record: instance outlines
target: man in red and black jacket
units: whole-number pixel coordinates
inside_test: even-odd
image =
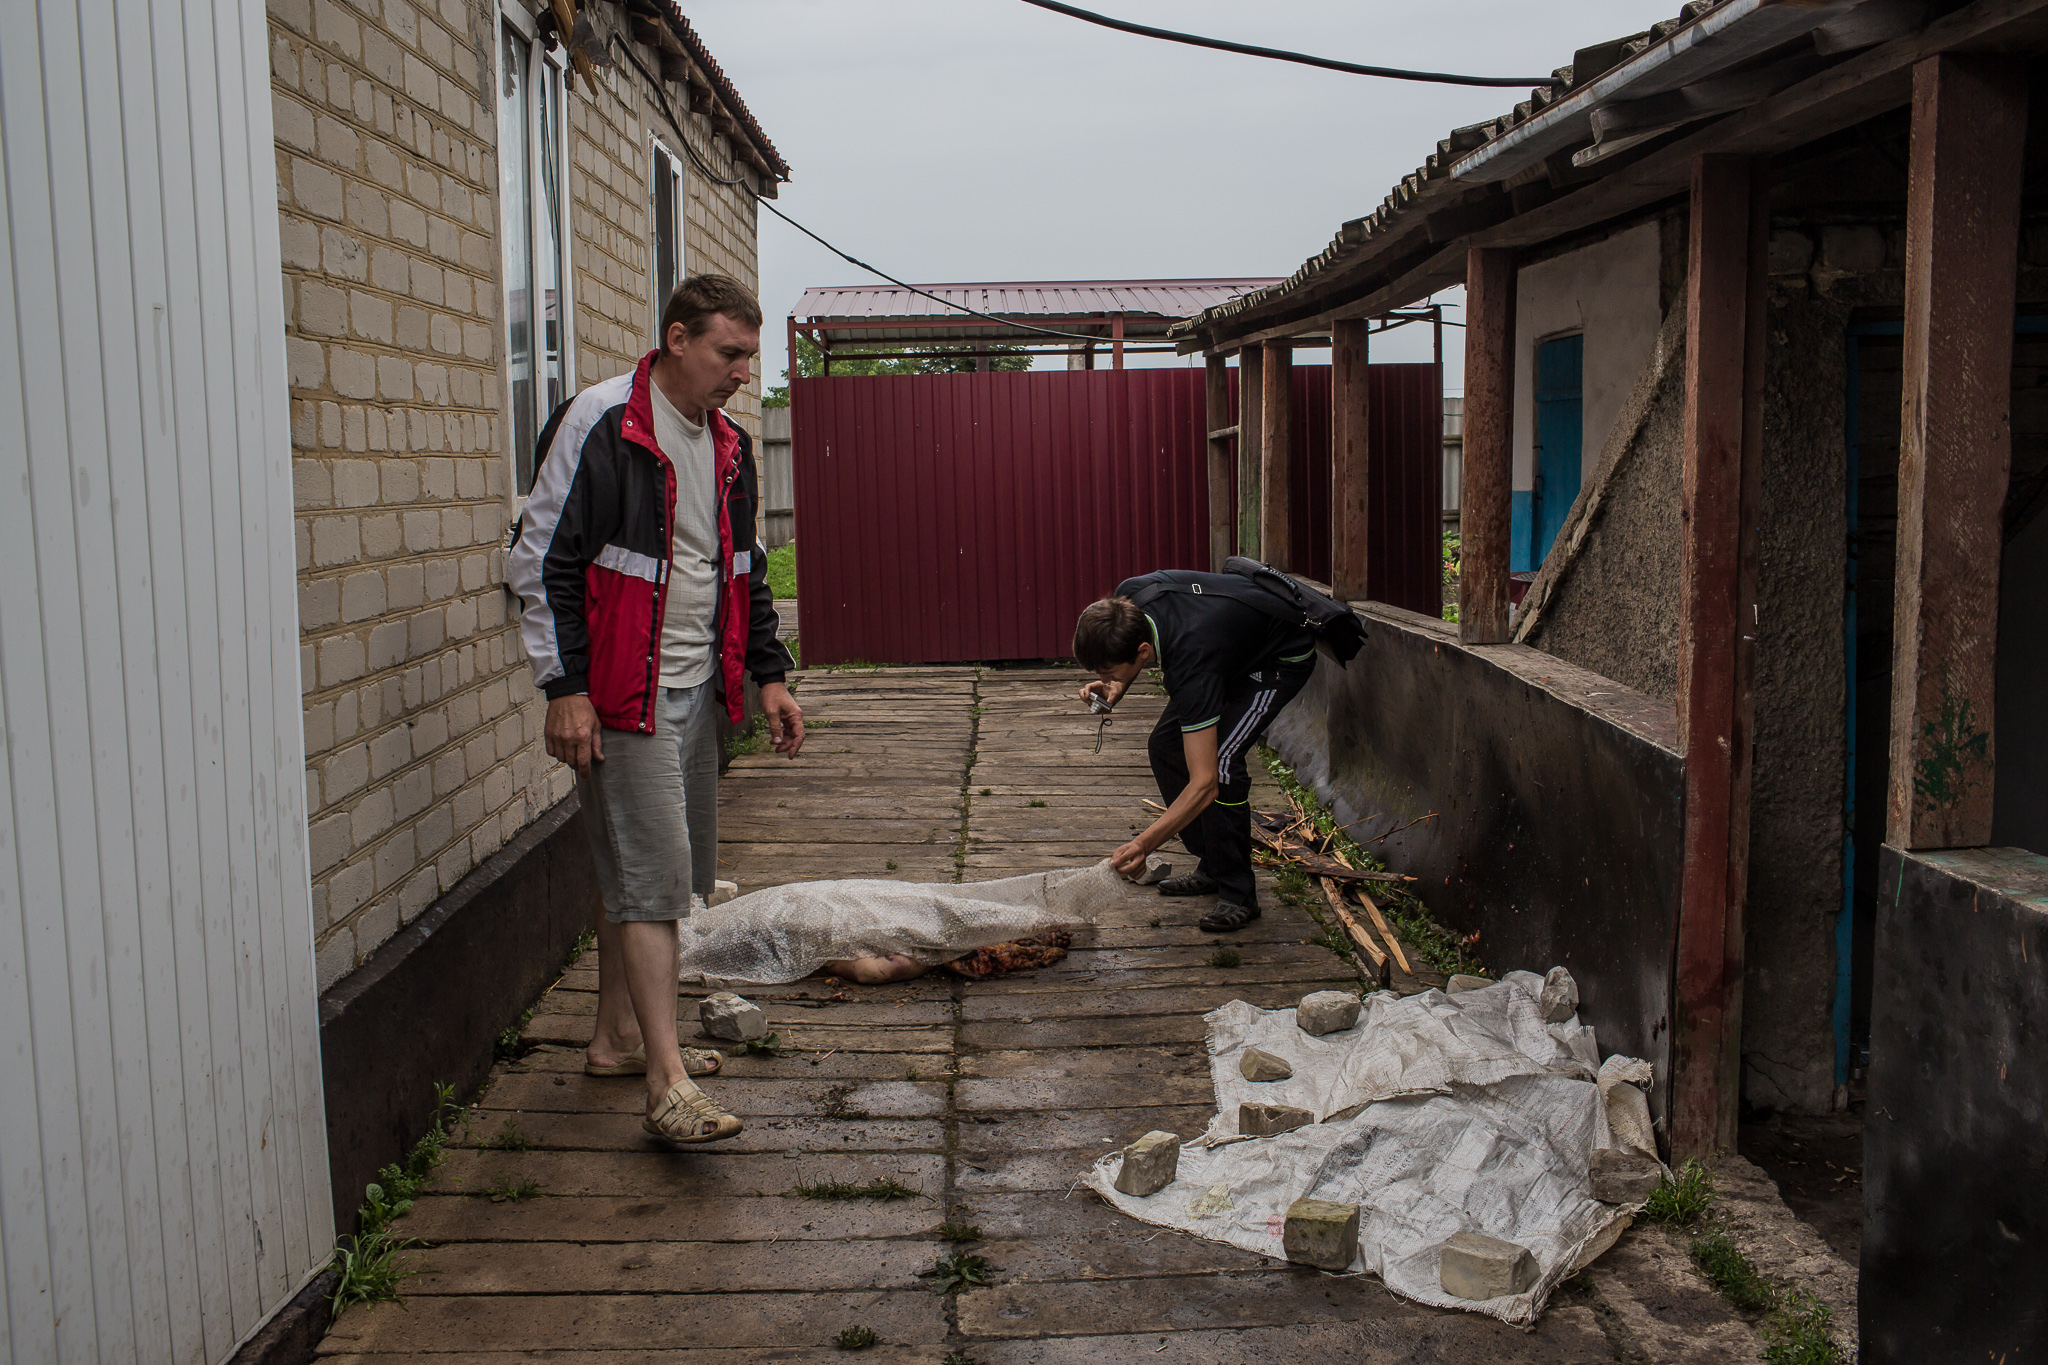
[[[781,643],[755,524],[759,482],[748,438],[720,409],[749,379],[763,316],[751,292],[725,276],[701,275],[682,282],[662,313],[662,344],[627,375],[589,386],[555,413],[539,441],[537,476],[507,555],[507,582],[523,599],[521,631],[537,684],[549,697],[545,739],[550,755],[573,766],[605,909],[598,927],[600,990],[586,1070],[595,1075],[646,1075],[646,1130],[678,1142],[709,1142],[739,1133],[742,1124],[697,1088],[690,1076],[718,1070],[719,1053],[679,1047],[675,1029],[678,923],[712,893],[716,867],[717,708],[740,724],[745,676],[755,678],[775,749],[794,759],[803,741],[802,715],[784,680],[794,661]]]

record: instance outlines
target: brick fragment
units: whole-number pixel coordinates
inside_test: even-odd
[[[1313,1111],[1298,1107],[1264,1102],[1245,1101],[1240,1104],[1238,1131],[1240,1135],[1261,1137],[1279,1135],[1317,1122]]]
[[[1491,979],[1480,976],[1464,974],[1455,974],[1448,979],[1444,989],[1447,994],[1454,995],[1468,991],[1481,989],[1495,984]]]
[[[764,1037],[768,1031],[766,1016],[759,1007],[731,992],[717,992],[705,998],[699,1005],[699,1025],[702,1032],[712,1038],[734,1041],[747,1041]]]
[[[1283,1248],[1287,1261],[1333,1271],[1347,1271],[1357,1254],[1360,1205],[1303,1197],[1294,1201],[1287,1212],[1283,1229]]]
[[[1291,1064],[1277,1055],[1263,1049],[1253,1047],[1246,1049],[1240,1063],[1240,1071],[1246,1080],[1254,1082],[1269,1082],[1287,1079],[1293,1075]]]
[[[1313,1036],[1322,1036],[1356,1027],[1362,1005],[1359,998],[1346,991],[1319,991],[1304,996],[1297,1006],[1296,1023],[1302,1031]]]
[[[1440,1285],[1446,1294],[1473,1301],[1482,1301],[1525,1292],[1535,1280],[1537,1268],[1533,1256],[1522,1246],[1480,1234],[1462,1230],[1445,1241],[1440,1249]]]
[[[1592,1198],[1602,1202],[1618,1204],[1640,1203],[1658,1188],[1664,1177],[1663,1167],[1654,1159],[1639,1152],[1614,1148],[1602,1148],[1591,1153],[1590,1177]]]
[[[1120,1192],[1136,1197],[1147,1197],[1174,1181],[1181,1149],[1181,1140],[1173,1133],[1155,1130],[1148,1133],[1124,1149],[1123,1159],[1113,1186]]]

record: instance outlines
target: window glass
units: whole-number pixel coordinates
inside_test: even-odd
[[[661,346],[660,317],[675,288],[683,276],[682,170],[679,161],[657,142],[653,150],[651,179],[653,183],[653,261],[654,293],[652,303],[654,345]]]
[[[532,296],[532,202],[529,194],[527,136],[528,126],[527,91],[531,45],[509,25],[502,27],[502,79],[500,99],[499,136],[503,258],[506,286],[507,362],[511,412],[510,438],[518,493],[524,494],[531,485],[534,445],[537,437]]]
[[[562,66],[508,22],[501,28],[502,64],[499,147],[511,452],[516,493],[529,491],[535,472],[535,443],[550,414],[573,390],[570,368],[571,312],[566,281],[567,257],[564,247],[563,147],[566,92]]]

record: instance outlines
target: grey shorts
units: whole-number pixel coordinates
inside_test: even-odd
[[[689,689],[661,688],[655,704],[655,730],[651,734],[606,730],[601,737],[605,761],[593,765],[591,778],[579,778],[578,789],[607,918],[610,922],[678,920],[689,916],[694,897],[708,897],[714,889],[717,839],[717,698],[713,680]]]

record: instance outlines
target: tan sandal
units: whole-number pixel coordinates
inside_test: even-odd
[[[703,1092],[692,1087],[685,1092],[683,1083],[679,1083],[667,1092],[653,1114],[643,1119],[643,1128],[648,1132],[677,1143],[704,1143],[727,1139],[743,1131],[742,1121],[725,1110]]]
[[[585,1074],[595,1077],[643,1076],[648,1068],[644,1043],[619,1062],[608,1066],[597,1066],[586,1061]],[[718,1074],[722,1067],[723,1054],[715,1050],[684,1047],[680,1049],[687,1075],[694,1077]]]

